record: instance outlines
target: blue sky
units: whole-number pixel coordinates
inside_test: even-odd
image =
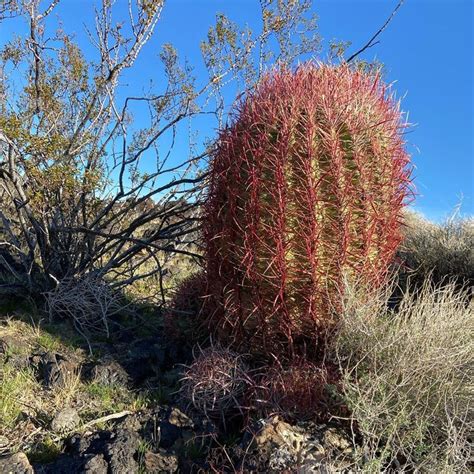
[[[380,44],[365,52],[362,58],[369,60],[377,59],[385,65],[386,81],[393,82],[398,97],[403,97],[402,108],[409,113],[410,122],[416,124],[407,136],[408,147],[416,167],[414,175],[418,195],[414,207],[431,219],[439,220],[448,215],[461,200],[463,214],[474,214],[473,69],[473,0],[407,0],[380,39]],[[258,0],[168,0],[154,38],[145,48],[133,71],[127,75],[125,83],[131,88],[141,87],[153,78],[159,86],[161,71],[158,56],[162,43],[170,42],[195,65],[197,78],[205,76],[198,44],[214,21],[216,12],[221,11],[242,25],[247,23],[254,28],[259,27]],[[325,42],[334,39],[352,41],[351,53],[362,46],[383,23],[397,3],[393,0],[313,0],[314,11],[319,17],[319,32]],[[83,25],[91,22],[91,0],[63,0],[57,11],[63,20],[66,31],[76,31],[78,42],[91,52],[83,32]],[[0,43],[6,42],[19,27],[10,23],[0,27]],[[177,150],[185,150],[188,138],[184,136]],[[119,9],[126,8],[127,0],[116,0]],[[215,130],[208,128],[205,133],[211,137]],[[199,127],[209,127],[204,121]]]

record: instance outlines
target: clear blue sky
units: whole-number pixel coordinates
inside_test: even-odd
[[[361,56],[369,60],[376,58],[386,66],[386,80],[396,82],[394,86],[399,97],[403,97],[402,109],[409,112],[409,121],[416,124],[407,137],[415,166],[415,184],[419,193],[414,206],[429,218],[438,220],[450,213],[461,200],[463,214],[474,214],[473,49],[473,0],[407,0],[380,39],[380,43]],[[199,50],[199,43],[214,20],[216,12],[221,11],[240,24],[248,23],[251,27],[259,28],[258,0],[168,0],[155,36],[145,49],[132,74],[127,76],[127,83],[144,84],[144,79],[153,78],[159,83],[160,68],[157,57],[162,43],[170,42],[195,65],[198,78],[204,72]],[[314,0],[314,11],[319,15],[319,32],[326,42],[332,39],[352,41],[350,52],[362,46],[383,23],[396,4],[396,0]],[[57,11],[64,21],[64,29],[76,31],[79,42],[84,45],[83,24],[91,21],[91,0],[63,0]],[[0,44],[9,38],[14,28],[7,25],[0,32]],[[126,8],[127,0],[117,0],[118,8]]]

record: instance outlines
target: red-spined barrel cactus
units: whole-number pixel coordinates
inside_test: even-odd
[[[293,70],[281,69],[267,75],[237,106],[230,123],[220,134],[210,168],[210,186],[204,217],[209,301],[206,305],[210,326],[229,342],[262,352],[275,353],[282,349],[292,351],[298,344],[317,341],[335,323],[343,278],[355,276],[372,285],[381,284],[401,238],[399,229],[400,213],[410,189],[410,167],[402,136],[404,125],[398,103],[378,75],[355,70],[346,65],[336,66],[308,63]]]

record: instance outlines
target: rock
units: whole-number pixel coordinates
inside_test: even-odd
[[[339,428],[329,427],[308,422],[293,426],[273,418],[260,433],[257,433],[256,440],[263,443],[263,450],[260,446],[260,453],[265,453],[265,447],[268,454],[268,470],[278,472],[285,471],[294,467],[299,474],[312,473],[349,472],[350,466],[354,465],[352,442],[346,433]],[[284,439],[285,443],[280,442]]]
[[[166,413],[159,425],[160,433],[160,447],[168,449],[175,446],[177,442],[182,443],[193,436],[194,426],[193,421],[176,407],[171,407]]]
[[[260,421],[261,428],[255,433],[253,441],[259,448],[277,446],[287,445],[296,452],[300,450],[304,442],[304,438],[302,434],[296,432],[292,426],[281,420],[277,415],[267,420]]]
[[[114,431],[99,431],[89,435],[75,434],[65,442],[65,452],[54,462],[44,465],[35,465],[35,472],[42,474],[55,474],[59,473],[76,474],[90,473],[97,474],[126,474],[139,472],[139,467],[137,462],[140,437],[136,431],[114,427]]]
[[[17,354],[26,354],[28,351],[28,345],[26,341],[15,335],[11,334],[6,334],[0,338],[0,356],[8,356],[12,354],[12,353]]]
[[[136,472],[138,465],[135,460],[135,455],[138,448],[139,438],[136,432],[125,429],[119,429],[116,431],[104,431],[96,433],[84,440],[78,436],[70,443],[70,454],[77,456],[87,462],[94,464],[104,464],[98,459],[91,461],[92,456],[101,455],[107,464],[110,472],[121,474],[132,472]]]
[[[325,450],[317,436],[313,436],[302,427],[290,425],[282,420],[277,416],[268,419],[259,421],[244,437],[242,444],[234,453],[236,459],[243,458],[242,454],[249,453],[244,466],[239,466],[243,471],[274,472],[319,472],[326,454]]]
[[[30,366],[30,361],[28,355],[14,354],[10,356],[9,356],[7,360],[8,364],[12,367],[18,370],[21,370],[26,368]]]
[[[5,339],[7,338],[1,338],[0,341],[0,356],[5,356],[8,354],[10,347],[8,341]]]
[[[3,436],[0,435],[0,448],[3,448],[9,445],[10,443],[9,439],[7,437]]]
[[[33,469],[27,457],[24,453],[20,452],[4,458],[0,458],[0,472],[7,474],[33,474]]]
[[[110,357],[105,357],[100,360],[98,364],[93,367],[91,372],[92,378],[95,382],[106,385],[128,385],[129,381],[129,377],[127,371],[116,361]]]
[[[72,376],[80,370],[79,363],[60,354],[54,353],[47,352],[39,354],[34,354],[30,359],[31,364],[35,367],[40,381],[42,381],[47,388],[59,387],[63,387],[67,385]]]
[[[144,458],[144,464],[147,472],[152,473],[173,473],[178,471],[178,459],[176,455],[172,454],[168,454],[161,449],[159,453],[154,453],[150,451],[146,451]]]
[[[168,422],[180,428],[188,428],[193,429],[194,425],[193,421],[185,414],[176,407],[172,407],[169,413],[168,418]]]
[[[178,427],[172,424],[167,421],[164,421],[159,424],[159,440],[160,438],[159,446],[166,449],[173,447],[176,442],[182,437],[182,430]]]
[[[129,348],[127,356],[128,359],[137,361],[142,360],[148,361],[150,363],[158,366],[162,365],[165,361],[165,351],[160,342],[157,338],[147,338],[145,339],[141,339],[133,343],[133,345]]]
[[[27,344],[22,340],[12,335],[6,335],[0,339],[0,359],[8,363],[12,367],[20,370],[25,368],[30,365],[29,358],[27,354],[28,350]]]
[[[155,338],[151,339],[143,339],[135,342],[127,349],[123,363],[135,385],[140,385],[146,380],[160,374],[165,361],[165,352],[160,343],[159,344]]]
[[[108,443],[105,450],[104,456],[108,461],[110,472],[117,474],[126,474],[138,472],[138,464],[135,459],[135,455],[138,449],[139,441],[139,437],[137,433],[129,430],[118,430],[113,439],[112,442]]]
[[[323,439],[325,447],[345,453],[352,453],[352,443],[348,438],[346,434],[340,431],[335,428],[328,428],[324,433]]]
[[[91,444],[92,437],[84,436],[80,434],[75,434],[66,440],[66,447],[68,452],[75,455],[80,454],[87,452]]]
[[[102,454],[98,454],[90,457],[85,463],[83,469],[83,473],[94,474],[108,474],[108,465]]]
[[[76,410],[72,408],[67,407],[56,414],[52,421],[51,426],[52,430],[57,433],[63,433],[71,431],[78,426],[80,422],[80,418]]]

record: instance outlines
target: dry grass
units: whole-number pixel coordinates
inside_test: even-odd
[[[83,385],[81,381],[81,373],[79,368],[69,371],[63,371],[62,376],[62,384],[54,387],[52,394],[54,398],[53,402],[55,407],[59,408],[67,406],[76,401],[78,394],[83,389]]]
[[[425,219],[419,214],[412,212],[405,212],[405,236],[399,252],[399,256],[406,269],[413,274],[415,281],[422,282],[429,276],[436,284],[451,279],[455,279],[460,283],[467,283],[474,284],[474,218],[460,218],[455,215],[441,224],[436,224]]]
[[[469,439],[474,427],[472,402],[474,395],[474,304],[466,298],[466,294],[458,292],[454,284],[438,287],[427,282],[416,292],[405,292],[396,313],[387,310],[388,302],[392,289],[388,288],[375,294],[353,289],[347,293],[340,331],[335,347],[343,372],[343,391],[354,420],[354,429],[363,435],[363,445],[359,452],[361,465],[366,472],[379,472],[389,466],[396,469],[416,469],[422,472],[467,472],[471,447]]]
[[[153,393],[136,392],[124,386],[99,384],[82,379],[80,367],[62,372],[62,383],[49,388],[42,383],[33,365],[28,362],[32,355],[46,351],[60,354],[83,363],[90,361],[83,350],[75,349],[57,337],[36,326],[17,319],[5,318],[0,321],[0,339],[4,344],[0,358],[0,435],[9,440],[8,447],[1,447],[0,453],[11,452],[20,449],[24,450],[34,460],[38,450],[42,451],[53,435],[50,423],[55,414],[67,407],[76,408],[83,423],[122,410],[138,411],[154,402]],[[61,435],[54,433],[54,439],[60,440]]]

